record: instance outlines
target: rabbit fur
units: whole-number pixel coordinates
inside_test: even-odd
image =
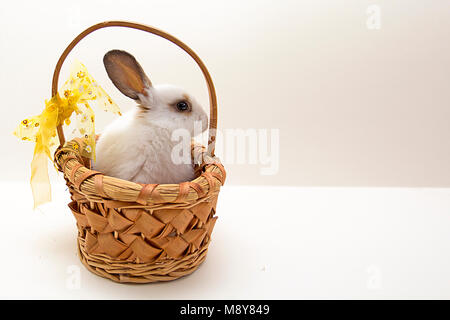
[[[94,169],[107,175],[138,183],[148,184],[177,183],[193,180],[195,176],[193,166],[190,161],[190,136],[206,131],[208,123],[207,115],[196,99],[181,88],[171,85],[157,85],[153,86],[134,57],[125,51],[117,50],[112,50],[105,55],[104,62],[108,75],[116,87],[124,94],[137,102],[137,107],[118,118],[107,126],[97,142]],[[180,139],[171,139],[176,129],[184,129],[182,132],[188,135],[183,151],[189,153],[185,158],[189,160],[182,163],[172,160],[173,149],[180,146]]]

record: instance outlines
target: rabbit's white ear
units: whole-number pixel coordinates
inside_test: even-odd
[[[103,60],[108,76],[116,87],[125,95],[135,100],[139,100],[138,94],[147,95],[145,90],[151,87],[151,82],[144,72],[140,65],[132,55],[127,52],[120,50],[111,50],[105,54]]]

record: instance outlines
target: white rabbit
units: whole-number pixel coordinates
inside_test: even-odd
[[[171,154],[174,147],[181,144],[179,140],[172,141],[172,132],[177,129],[185,129],[188,134],[193,137],[195,125],[203,132],[207,129],[208,119],[204,110],[194,98],[182,89],[171,85],[153,85],[135,58],[129,53],[119,50],[112,50],[105,54],[103,61],[108,75],[116,87],[125,95],[133,99],[138,103],[138,107],[118,118],[107,127],[100,137],[97,143],[95,169],[107,175],[135,182],[149,184],[178,183],[195,179],[194,169],[191,163],[173,163]],[[189,153],[190,148],[186,148]]]

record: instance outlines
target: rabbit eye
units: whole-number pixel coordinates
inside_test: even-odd
[[[177,103],[176,106],[179,111],[185,111],[189,109],[189,104],[185,101],[181,101]]]

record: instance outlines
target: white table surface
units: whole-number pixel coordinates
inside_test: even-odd
[[[219,219],[216,225],[206,262],[193,274],[172,282],[140,285],[117,284],[97,276],[86,270],[77,257],[75,220],[67,207],[68,195],[64,185],[53,185],[54,201],[33,212],[29,184],[16,182],[1,182],[0,189],[2,208],[0,241],[1,259],[0,269],[1,275],[0,298],[116,299],[347,299],[450,298],[450,189],[354,188],[239,187],[227,186],[222,189],[217,208]]]

